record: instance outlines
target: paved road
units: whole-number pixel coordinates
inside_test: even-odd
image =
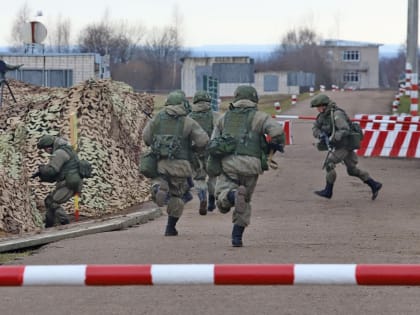
[[[418,186],[419,160],[379,158],[360,158],[360,166],[369,171],[374,178],[383,182],[384,186],[377,200],[371,201],[369,188],[357,179],[348,177],[343,166],[339,167],[337,182],[332,200],[324,200],[314,195],[313,190],[324,187],[324,174],[320,167],[325,155],[312,147],[311,123],[307,121],[293,122],[294,145],[287,147],[285,155],[275,157],[280,167],[261,176],[253,201],[253,212],[251,224],[244,233],[244,248],[232,248],[230,244],[231,214],[210,213],[206,216],[198,216],[198,203],[196,199],[188,205],[178,227],[180,235],[176,237],[163,237],[166,215],[148,223],[124,230],[91,235],[59,241],[45,246],[32,255],[14,263],[23,265],[36,264],[93,264],[264,263],[419,263],[420,216]],[[418,314],[420,310],[419,288],[407,286],[398,287],[326,286],[315,285],[297,286],[249,286],[176,285],[170,286],[90,287],[44,287],[2,288],[0,296],[1,314],[55,314],[227,314],[324,314]],[[358,91],[328,94],[351,113],[388,113],[395,92]],[[286,114],[301,115],[315,115],[306,102],[298,104]]]

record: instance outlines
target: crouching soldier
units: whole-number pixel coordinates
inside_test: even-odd
[[[40,165],[38,171],[32,175],[32,178],[39,177],[41,182],[56,182],[55,188],[47,195],[44,201],[46,209],[45,226],[46,228],[54,226],[56,218],[61,225],[69,224],[69,218],[62,205],[73,197],[76,193],[80,194],[82,189],[83,181],[79,172],[79,159],[77,154],[66,140],[59,137],[48,135],[43,135],[39,140],[37,145],[38,149],[43,150],[51,155],[48,164]]]

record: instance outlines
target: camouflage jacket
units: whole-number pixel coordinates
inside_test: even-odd
[[[240,155],[230,155],[222,159],[222,164],[224,172],[228,174],[233,173],[245,176],[261,174],[263,172],[260,159],[254,156]],[[283,128],[280,124],[267,113],[260,111],[256,111],[251,124],[251,129],[262,136],[268,134],[274,143],[284,144],[285,138]],[[212,138],[217,137],[223,133],[224,125],[224,114],[219,119],[213,131]],[[243,108],[252,107],[256,108],[257,104],[248,100],[240,100],[230,105],[233,107]]]
[[[322,133],[326,133],[330,141],[336,148],[340,148],[346,145],[345,137],[349,134],[350,130],[350,122],[348,117],[344,110],[337,107],[335,103],[330,102],[324,112],[319,113],[313,125],[312,130],[314,138],[319,138]]]
[[[158,161],[158,172],[161,174],[178,177],[187,177],[192,176],[192,170],[190,161],[186,160],[168,159],[162,159]],[[182,135],[183,139],[191,139],[190,148],[192,151],[193,145],[198,148],[205,148],[209,140],[207,133],[202,129],[198,123],[189,117],[185,117],[184,126]],[[153,119],[148,121],[144,130],[143,131],[143,140],[147,146],[151,146],[154,138],[155,123],[155,119]],[[177,117],[186,116],[188,114],[183,103],[178,105],[170,105],[166,106],[161,110],[165,111],[169,115]]]

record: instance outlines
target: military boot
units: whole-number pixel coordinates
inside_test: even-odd
[[[55,213],[47,209],[46,215],[45,218],[45,228],[53,227],[55,223]]]
[[[243,245],[242,238],[245,227],[235,224],[233,225],[232,234],[232,246],[235,247],[242,247]]]
[[[165,236],[177,236],[178,234],[178,232],[175,227],[175,226],[178,221],[180,219],[172,216],[168,216],[167,224],[165,232]]]
[[[207,210],[211,212],[212,211],[216,208],[215,201],[215,196],[213,195],[209,195],[208,200],[208,206]]]
[[[189,202],[193,199],[193,196],[190,191],[187,191],[186,194],[185,192],[181,198],[184,203],[185,204]]]
[[[382,187],[382,183],[378,182],[377,182],[371,178],[368,178],[368,180],[364,182],[371,188],[372,192],[372,200],[375,200],[377,196],[379,191]]]
[[[331,199],[331,198],[333,194],[333,184],[327,183],[325,189],[318,191],[313,192],[319,196],[326,198]]]
[[[207,213],[207,194],[205,190],[201,189],[200,191],[199,189],[198,196],[200,201],[199,212],[200,215],[206,215]]]

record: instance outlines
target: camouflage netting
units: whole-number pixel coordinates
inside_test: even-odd
[[[139,158],[143,148],[142,131],[148,119],[146,114],[153,111],[154,101],[151,95],[135,93],[129,85],[111,80],[90,80],[71,88],[44,88],[23,83],[19,81],[9,80],[9,84],[18,103],[13,102],[11,95],[4,90],[3,103],[0,109],[0,232],[15,233],[33,231],[42,226],[43,212],[43,200],[54,185],[30,179],[31,174],[37,170],[39,164],[48,163],[48,155],[37,150],[36,143],[43,134],[59,135],[70,140],[70,115],[76,111],[78,123],[78,150],[80,159],[85,159],[92,162],[94,177],[85,180],[84,188],[80,200],[80,215],[88,217],[100,217],[107,214],[115,214],[126,208],[150,199],[148,188],[150,182],[138,173]],[[73,199],[64,205],[67,212],[73,214]]]

